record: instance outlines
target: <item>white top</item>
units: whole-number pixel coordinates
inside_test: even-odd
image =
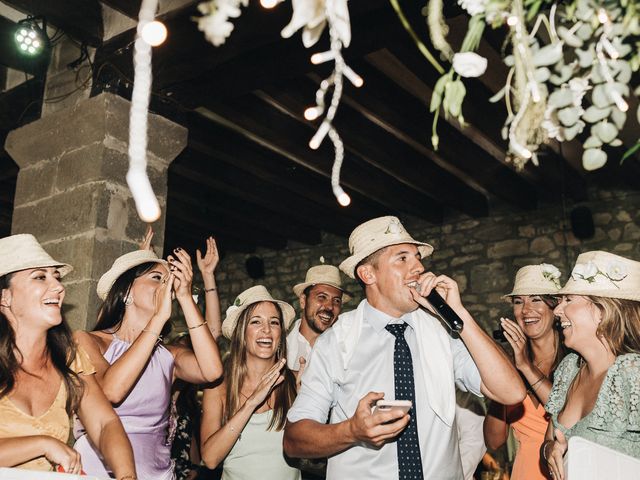
[[[477,467],[487,450],[484,441],[483,429],[484,417],[475,413],[468,409],[456,405],[456,421],[459,440],[459,444],[464,480],[473,480],[473,476]]]
[[[388,323],[404,321],[410,326],[405,331],[405,337],[410,348],[415,372],[420,364],[420,353],[411,314],[404,315],[401,319],[396,319],[373,308],[365,300],[363,321],[357,343],[346,370],[342,359],[338,338],[333,328],[322,334],[315,342],[313,353],[305,369],[299,394],[288,414],[288,420],[294,422],[304,419],[311,419],[323,424],[331,411],[330,423],[339,423],[353,416],[359,400],[371,391],[385,392],[385,399],[395,399],[393,357],[396,338],[384,328]],[[430,480],[460,480],[463,476],[459,450],[456,424],[449,426],[438,417],[429,405],[423,375],[414,375],[416,399],[415,409],[423,468],[424,477]],[[397,443],[391,442],[378,449],[361,443],[328,459],[327,480],[337,479],[398,480]],[[477,368],[462,341],[449,338],[452,357],[453,382],[462,390],[480,395],[481,379]]]
[[[225,459],[223,465],[222,480],[301,480],[301,474],[299,470],[288,465],[284,457],[283,448],[283,436],[284,430],[267,430],[274,410],[269,410],[262,413],[254,413],[246,425],[237,441]]]
[[[299,358],[302,356],[305,360],[308,360],[312,347],[308,341],[300,332],[301,319],[298,319],[294,324],[290,332],[287,336],[287,364],[289,368],[294,371],[298,371],[300,368]]]

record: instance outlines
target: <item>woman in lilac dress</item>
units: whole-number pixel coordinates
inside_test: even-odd
[[[119,257],[98,282],[98,295],[104,300],[93,332],[77,332],[76,339],[87,352],[96,369],[96,378],[121,419],[133,447],[138,475],[141,479],[165,480],[174,478],[173,466],[170,456],[170,445],[167,441],[171,387],[175,377],[193,383],[213,382],[222,374],[221,360],[216,344],[191,295],[192,269],[190,256],[183,249],[177,249],[166,261],[159,259],[151,250],[139,250]],[[172,293],[174,293],[184,315],[193,346],[193,350],[180,346],[162,346],[161,337],[171,328],[167,322],[171,314]],[[88,474],[103,477],[109,476],[101,458],[79,423],[76,427],[76,443],[74,447],[82,456],[84,469]]]

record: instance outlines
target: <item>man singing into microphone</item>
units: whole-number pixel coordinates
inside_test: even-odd
[[[401,480],[405,479],[456,480],[463,478],[455,420],[455,387],[488,397],[506,405],[521,402],[526,392],[518,374],[505,355],[474,320],[461,303],[457,283],[448,277],[425,271],[421,261],[434,250],[430,245],[413,240],[396,217],[381,217],[366,222],[355,229],[349,239],[350,256],[339,267],[363,286],[366,297],[355,310],[341,315],[334,327],[318,338],[306,368],[298,396],[289,412],[284,439],[285,453],[290,456],[308,458],[329,457],[327,480],[360,479]],[[459,339],[452,338],[438,320],[427,311],[431,308],[425,297],[435,288],[464,323]],[[373,410],[376,403],[381,400],[410,400],[413,406],[407,415],[402,409]],[[330,411],[330,424],[324,424]]]

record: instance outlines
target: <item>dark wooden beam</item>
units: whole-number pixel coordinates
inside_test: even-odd
[[[223,235],[228,238],[234,238],[241,241],[245,239],[267,248],[280,249],[285,248],[288,240],[284,237],[260,228],[254,224],[245,223],[239,219],[231,219],[215,212],[205,204],[195,208],[192,202],[186,202],[176,196],[169,195],[167,201],[167,215],[173,218],[179,218],[182,223],[186,223],[203,231],[202,242],[210,235]]]
[[[466,213],[473,217],[484,216],[488,214],[487,198],[481,193],[469,187],[452,174],[433,163],[430,156],[418,151],[380,126],[380,122],[369,115],[365,115],[359,105],[352,102],[345,102],[340,108],[334,123],[343,140],[346,149],[366,161],[379,170],[400,182],[405,186],[432,198],[432,202],[441,203]],[[302,123],[309,124],[303,117],[302,113],[307,105],[313,102],[318,85],[306,79],[298,79],[290,82],[280,83],[257,95],[264,101],[286,112]],[[395,94],[388,91],[383,93],[387,99],[384,111],[378,111],[375,115],[384,116],[395,101]],[[344,94],[346,98],[358,95],[360,89],[346,88]],[[364,91],[369,91],[368,83],[365,83]]]
[[[209,188],[228,196],[237,201],[258,205],[268,210],[279,214],[282,222],[291,219],[304,225],[309,224],[315,228],[319,225],[326,231],[343,236],[348,234],[356,224],[337,217],[304,197],[294,194],[279,186],[271,185],[238,169],[216,161],[212,158],[196,154],[192,151],[186,151],[180,156],[182,161],[172,167],[173,174],[178,175],[186,182],[205,185]]]
[[[246,96],[214,107],[215,112],[205,110],[201,112],[210,119],[242,133],[250,140],[267,147],[303,167],[308,168],[326,177],[328,186],[334,157],[333,149],[327,139],[318,150],[311,150],[307,144],[313,134],[313,127],[301,123],[287,114],[277,110],[264,102],[258,102],[254,96]],[[441,205],[429,197],[406,186],[398,180],[371,166],[369,162],[346,152],[340,181],[347,192],[354,191],[382,204],[387,208],[413,214],[434,223],[441,223],[442,215]]]
[[[231,199],[204,185],[197,185],[192,182],[184,183],[172,176],[169,181],[169,201],[177,200],[193,209],[194,211],[202,213],[202,226],[204,231],[210,228],[214,231],[218,228],[219,221],[212,221],[211,214],[218,219],[222,219],[222,224],[229,225],[239,222],[247,226],[256,226],[258,231],[264,231],[271,235],[308,244],[317,244],[321,242],[321,234],[319,229],[306,225],[302,225],[292,220],[283,223],[281,218],[273,212],[259,206]]]
[[[42,16],[47,19],[47,24],[60,28],[68,35],[79,41],[84,42],[93,47],[97,47],[102,44],[103,34],[102,10],[99,0],[58,0],[54,2],[50,0],[4,0],[8,5],[31,16]]]
[[[348,219],[347,228],[352,224],[358,224],[375,216],[400,213],[386,208],[379,203],[370,200],[357,192],[351,192],[352,202],[347,209],[338,206],[325,176],[306,168],[302,168],[270,149],[249,141],[240,133],[227,129],[196,114],[189,117],[186,123],[189,130],[189,147],[206,156],[243,170],[247,174],[259,177],[262,181],[282,187],[315,203],[318,207],[329,210],[339,218]]]
[[[192,258],[195,258],[195,250],[200,249],[202,251],[207,247],[203,240],[212,233],[205,233],[199,228],[191,225],[178,217],[169,217],[168,215],[165,230],[164,252],[169,252],[173,249],[179,246],[188,251]],[[251,253],[255,252],[257,245],[249,239],[240,239],[236,237],[218,233],[216,237],[216,241],[221,259],[227,251],[231,251],[247,253]]]

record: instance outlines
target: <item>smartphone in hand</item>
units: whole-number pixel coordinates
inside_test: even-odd
[[[408,413],[412,406],[412,402],[409,400],[390,400],[380,399],[372,409],[372,414],[378,412],[386,412],[396,410],[401,410],[404,414]]]

